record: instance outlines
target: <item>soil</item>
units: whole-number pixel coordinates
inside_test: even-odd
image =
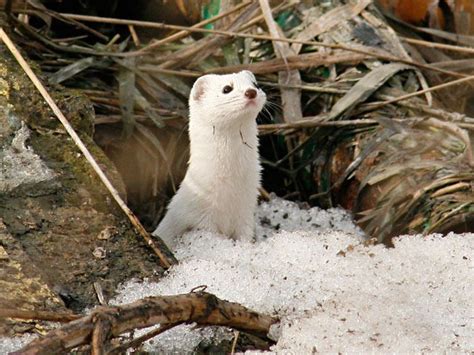
[[[106,299],[112,297],[119,283],[134,277],[159,277],[163,271],[159,264],[158,259],[135,232],[128,220],[112,199],[110,195],[26,76],[7,51],[0,46],[0,102],[5,111],[0,116],[0,148],[6,151],[18,130],[18,122],[25,122],[31,135],[26,144],[28,150],[32,150],[54,174],[54,178],[46,181],[25,183],[6,191],[0,191],[0,220],[4,225],[4,238],[0,238],[0,246],[7,254],[6,259],[20,264],[19,270],[26,270],[28,265],[34,268],[35,277],[57,296],[58,302],[43,302],[42,307],[38,309],[38,302],[17,301],[5,288],[0,287],[0,306],[44,310],[58,309],[58,305],[79,312],[98,303],[94,284],[102,288]],[[125,196],[123,184],[113,165],[92,141],[94,112],[90,103],[83,97],[59,87],[47,86],[49,91],[119,191]],[[27,284],[27,278],[20,277],[10,282],[17,283],[34,294],[33,286]],[[1,282],[9,282],[1,277]],[[22,166],[26,171],[29,166]]]

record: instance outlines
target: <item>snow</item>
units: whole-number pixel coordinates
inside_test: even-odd
[[[474,233],[459,235],[402,236],[396,239],[394,248],[366,243],[362,231],[353,224],[350,216],[341,209],[321,210],[317,208],[310,209],[274,197],[271,202],[262,204],[257,212],[257,243],[237,242],[210,233],[190,232],[184,236],[175,253],[181,264],[174,266],[158,284],[134,279],[123,286],[113,304],[128,303],[147,296],[186,293],[198,285],[207,285],[206,291],[226,300],[240,303],[255,311],[280,317],[281,322],[271,329],[271,336],[277,340],[270,352],[282,354],[330,353],[410,353],[429,352],[468,353],[474,351]],[[210,341],[214,338],[231,340],[235,333],[223,328],[196,328],[192,325],[176,327],[161,334],[146,345],[147,349],[162,353],[190,353],[203,341]]]
[[[2,163],[0,166],[0,192],[3,193],[11,191],[21,185],[31,184],[35,184],[53,179],[56,175],[52,170],[48,168],[38,155],[34,152],[32,148],[27,146],[26,143],[30,136],[30,131],[24,122],[21,122],[21,127],[16,132],[10,146],[4,147],[0,151],[0,160]],[[14,116],[9,117],[14,120]]]
[[[17,350],[18,350],[36,338],[34,335],[28,334],[20,337],[8,338],[4,338],[0,337],[0,354],[5,355],[3,354],[8,354]]]

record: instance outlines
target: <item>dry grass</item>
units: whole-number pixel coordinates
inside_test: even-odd
[[[164,202],[183,174],[187,157],[186,142],[187,97],[194,78],[205,73],[226,73],[248,68],[255,73],[272,100],[261,118],[262,148],[265,188],[288,198],[303,200],[326,207],[340,205],[353,210],[357,219],[369,235],[388,242],[393,235],[407,232],[462,231],[472,229],[474,217],[474,183],[471,140],[474,120],[468,116],[474,112],[469,103],[473,84],[471,48],[465,46],[466,36],[457,41],[444,34],[443,42],[435,42],[441,34],[430,33],[431,39],[412,26],[396,23],[403,36],[397,34],[369,1],[361,1],[355,5],[333,0],[333,8],[309,7],[283,0],[271,9],[267,0],[256,2],[246,2],[224,11],[221,15],[190,27],[177,25],[60,14],[41,8],[14,9],[12,17],[18,32],[15,40],[39,65],[52,83],[74,88],[91,98],[96,110],[97,141],[113,159],[127,182],[131,204],[149,226],[155,225]],[[140,37],[141,26],[169,31],[149,43]],[[58,32],[47,25],[52,20],[58,28],[76,28],[70,38],[60,38]],[[110,24],[106,33],[103,25],[92,25],[98,21]],[[19,19],[18,13],[28,13],[28,21]],[[129,172],[142,169],[142,176]],[[446,63],[460,63],[455,69]]]

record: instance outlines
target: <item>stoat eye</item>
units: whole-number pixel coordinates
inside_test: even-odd
[[[233,87],[229,85],[225,85],[227,86],[224,86],[223,91],[224,94],[226,94],[230,93],[233,89]]]

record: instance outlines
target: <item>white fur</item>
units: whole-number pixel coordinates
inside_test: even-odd
[[[169,204],[167,213],[153,234],[162,238],[168,246],[173,247],[177,238],[189,229],[200,229],[223,234],[233,239],[252,240],[254,232],[254,214],[257,202],[261,166],[259,161],[256,117],[265,104],[266,96],[264,92],[256,87],[255,75],[248,71],[241,72],[227,75],[206,75],[198,79],[194,85],[189,99],[190,113],[189,127],[190,145],[190,158],[187,173],[178,191]],[[257,89],[257,97],[251,100],[245,96],[246,89]],[[231,93],[223,94],[223,88],[227,85],[233,86]]]

